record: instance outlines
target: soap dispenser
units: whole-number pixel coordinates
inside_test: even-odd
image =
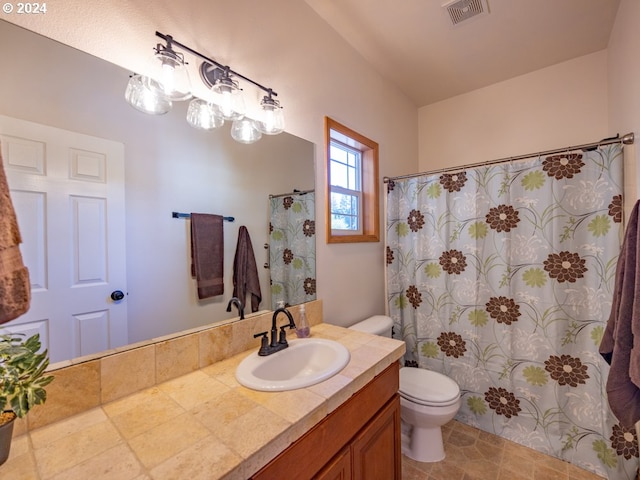
[[[299,318],[296,324],[296,334],[298,338],[306,338],[310,336],[310,326],[306,317],[305,305],[301,303],[299,313]]]

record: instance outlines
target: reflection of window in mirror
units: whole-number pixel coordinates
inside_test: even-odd
[[[326,213],[327,243],[378,242],[379,238],[378,161],[378,143],[325,116],[326,178],[325,182],[327,205]]]

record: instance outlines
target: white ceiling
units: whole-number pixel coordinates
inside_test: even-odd
[[[426,105],[590,53],[606,49],[620,0],[487,0],[489,13],[452,26],[447,10],[442,7],[448,0],[305,0],[309,5],[359,52],[380,74],[394,82],[418,107]]]

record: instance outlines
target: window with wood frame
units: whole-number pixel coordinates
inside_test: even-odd
[[[379,242],[379,236],[378,143],[325,116],[326,187],[326,233],[327,243]]]

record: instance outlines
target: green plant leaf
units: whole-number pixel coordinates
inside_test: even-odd
[[[49,362],[47,349],[39,354],[41,344],[38,333],[25,340],[18,334],[2,334],[0,338],[0,406],[2,410],[11,409],[19,417],[24,417],[33,406],[44,403],[46,399],[45,387],[53,381],[54,376],[45,376],[45,372]]]

